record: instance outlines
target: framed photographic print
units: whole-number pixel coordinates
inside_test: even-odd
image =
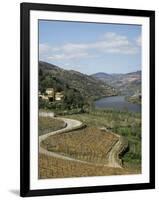
[[[149,189],[155,188],[155,12],[147,10],[136,10],[98,7],[88,7],[65,5],[57,5],[22,3],[21,8],[21,186],[21,196],[28,196],[85,193],[128,190]]]

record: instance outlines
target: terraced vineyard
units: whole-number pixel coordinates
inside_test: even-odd
[[[40,126],[43,134],[55,131],[57,134],[46,137],[44,140],[41,140],[40,146],[45,151],[39,151],[39,178],[59,178],[70,177],[93,176],[99,176],[133,174],[137,174],[141,173],[141,161],[140,157],[141,153],[140,146],[141,148],[141,119],[140,114],[106,110],[95,110],[94,112],[83,114],[70,115],[60,118],[47,119],[41,118],[43,121]],[[118,161],[118,158],[123,160],[122,168],[111,165],[114,161]],[[129,148],[125,154],[121,154],[120,150],[124,149],[128,142]],[[82,123],[83,125],[87,125],[87,128],[79,127],[77,121]],[[77,128],[73,130],[71,127],[75,127],[78,126],[78,130]],[[47,124],[47,120],[51,120],[48,125]],[[66,122],[62,125],[62,120]],[[59,130],[63,129],[63,133]],[[65,129],[62,127],[66,125]],[[113,132],[117,134],[117,135],[111,133]],[[76,121],[71,121],[72,119]],[[39,138],[44,136],[39,136]],[[68,126],[69,132],[67,129]]]
[[[83,129],[65,133],[53,135],[44,140],[41,145],[46,149],[49,151],[56,152],[60,154],[80,160],[83,160],[89,162],[103,164],[107,164],[108,160],[109,152],[118,140],[118,137],[111,133],[103,130],[98,129],[98,128],[89,127]]]
[[[58,130],[64,128],[66,125],[63,121],[58,119],[58,120],[54,118],[48,117],[39,117],[39,127],[38,125],[39,130],[38,131],[39,135],[42,135],[47,133],[50,132]]]
[[[141,142],[142,138],[141,133],[141,115],[140,113],[130,112],[123,112],[112,110],[105,109],[101,110],[95,110],[93,111],[87,114],[88,113],[72,115],[65,116],[71,118],[76,119],[86,124],[90,127],[105,127],[109,130],[117,134],[126,138],[129,143],[129,150],[126,154],[122,155],[123,165],[132,168],[141,168]]]
[[[97,166],[93,164],[87,164],[79,163],[72,161],[65,160],[57,158],[51,157],[41,154],[39,154],[39,177],[40,179],[47,178],[57,178],[76,177],[96,176],[121,175],[126,174],[136,174],[141,173],[139,169],[117,168],[113,168],[104,166]]]

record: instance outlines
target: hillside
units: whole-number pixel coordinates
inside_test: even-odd
[[[54,178],[88,176],[102,176],[123,174],[136,174],[141,173],[141,115],[137,113],[120,112],[111,110],[97,110],[87,113],[76,114],[70,115],[65,115],[65,120],[67,119],[77,120],[81,122],[86,125],[83,128],[70,131],[71,132],[65,132],[66,130],[62,133],[53,135],[48,137],[41,142],[41,147],[47,150],[51,156],[48,156],[48,154],[43,154],[39,152],[39,178]],[[112,163],[113,158],[112,153],[114,151],[112,147],[117,144],[119,145],[118,140],[113,133],[115,133],[125,140],[124,144],[128,140],[129,147],[128,152],[125,152],[125,154],[120,154],[120,159],[124,160],[122,161],[123,168],[109,167],[112,165],[106,165]],[[48,127],[45,118],[45,122],[41,125],[41,129],[44,134],[47,130],[48,131]],[[55,124],[57,129],[57,122],[51,122],[50,127],[53,126],[52,128],[54,128]],[[62,124],[58,124],[59,129]],[[53,130],[51,128],[49,131]],[[120,153],[120,150],[117,151]],[[57,120],[56,118],[53,120]]]
[[[92,75],[92,77],[97,78],[95,79],[100,80],[112,86],[118,90],[121,94],[130,96],[135,94],[137,93],[141,93],[141,71],[137,71],[135,72],[124,74],[109,74],[101,72],[97,73]]]
[[[89,76],[73,70],[65,70],[55,65],[50,64],[45,62],[39,61],[39,88],[43,93],[47,87],[52,87],[59,91],[59,90],[66,91],[72,90],[75,92],[79,92],[80,94],[83,98],[96,99],[105,96],[110,96],[115,95],[115,91],[114,88],[103,82],[91,76]]]

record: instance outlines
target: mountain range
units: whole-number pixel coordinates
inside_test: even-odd
[[[100,98],[107,96],[111,96],[116,95],[116,92],[114,88],[105,82],[95,77],[91,76],[72,70],[66,70],[58,66],[41,61],[39,61],[39,89],[43,91],[45,91],[47,87],[52,87],[56,89],[57,90],[67,90],[73,89],[79,92],[85,98],[90,98],[94,100]]]
[[[141,71],[135,71],[137,72],[133,72],[124,74],[110,74],[102,72],[101,72],[91,75],[93,77],[104,82],[105,83],[110,85],[116,89],[120,94],[129,96],[133,95],[137,93],[141,93]]]
[[[45,89],[48,87],[54,87],[61,88],[61,90],[65,90],[65,88],[75,89],[76,90],[85,98],[89,98],[96,99],[107,96],[112,96],[118,94],[124,95],[127,96],[132,96],[132,95],[141,93],[141,71],[139,71],[123,74],[110,74],[102,72],[99,72],[95,74],[89,75],[84,74],[80,72],[73,70],[66,70],[56,65],[51,64],[41,61],[39,61],[39,72],[41,72],[46,75],[44,76],[40,76],[39,80],[39,88],[41,88]],[[48,81],[51,79],[53,81]]]

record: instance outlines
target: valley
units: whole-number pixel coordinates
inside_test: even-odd
[[[92,75],[92,77],[93,77],[106,83],[117,89],[119,94],[127,96],[131,96],[135,94],[141,94],[141,71],[138,71],[129,73],[121,74],[109,74],[101,72]]]
[[[141,173],[141,97],[138,102],[136,99],[141,93],[141,71],[125,74],[113,74],[99,73],[91,75],[84,74],[80,72],[72,70],[67,70],[55,65],[50,64],[45,62],[39,61],[39,113],[43,112],[44,116],[39,116],[39,178],[52,178],[69,177],[88,176],[136,174]],[[74,122],[80,126],[74,127]]]

